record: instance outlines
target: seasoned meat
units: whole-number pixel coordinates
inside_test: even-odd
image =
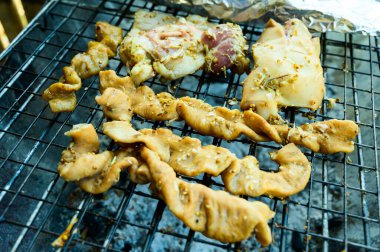
[[[228,140],[232,140],[238,138],[242,133],[255,141],[265,141],[270,140],[264,136],[259,135],[254,131],[245,125],[240,111],[236,110],[229,110],[228,108],[218,107],[214,107],[198,99],[187,97],[179,99],[177,110],[180,117],[189,125],[194,129],[202,134],[214,136]]]
[[[257,201],[252,202],[230,195],[223,191],[215,191],[203,185],[186,182],[176,177],[174,170],[166,163],[160,160],[160,157],[154,152],[147,148],[143,148],[142,155],[148,166],[152,177],[154,189],[166,203],[173,214],[185,223],[190,228],[195,231],[201,232],[208,237],[224,242],[238,242],[246,239],[254,232],[256,239],[264,246],[271,244],[271,232],[267,222],[275,215],[266,204]]]
[[[85,191],[93,194],[97,194],[105,192],[109,190],[115,183],[119,181],[119,176],[121,171],[125,169],[136,169],[139,165],[139,163],[135,157],[129,156],[124,156],[122,152],[118,152],[120,153],[115,154],[113,158],[111,163],[110,163],[102,169],[100,173],[99,173],[94,176],[89,176],[82,179],[77,182],[80,188]]]
[[[82,80],[98,74],[100,70],[104,69],[108,64],[108,60],[116,55],[117,47],[121,42],[122,38],[122,28],[116,27],[104,22],[97,22],[95,32],[97,41],[90,41],[88,44],[88,48],[86,52],[75,55],[72,60],[70,66],[63,68],[63,77],[58,82],[53,84],[43,92],[42,98],[49,102],[49,106],[54,113],[74,111],[76,104],[76,99],[75,92],[81,88],[82,84]]]
[[[280,142],[284,144],[289,143],[293,143],[307,148],[315,152],[327,154],[331,154],[340,152],[349,153],[354,150],[354,143],[352,140],[359,134],[359,128],[357,124],[349,120],[339,120],[334,119],[330,120],[306,124],[293,128],[286,125],[270,125],[272,132],[276,131],[276,139],[278,136],[281,140]],[[244,112],[244,116],[248,125],[260,134],[261,125],[268,124],[264,119],[257,114],[249,110]]]
[[[240,72],[244,71],[250,63],[246,57],[247,45],[239,26],[230,24],[216,25],[207,22],[207,19],[196,15],[191,15],[185,18],[172,16],[164,13],[141,11],[135,12],[135,19],[134,24],[131,30],[123,40],[120,51],[121,58],[131,69],[131,77],[137,85],[152,77],[158,72],[164,80],[172,80],[180,78],[193,73],[198,70],[205,67],[205,69],[211,72],[218,73],[234,67]],[[218,38],[218,41],[213,40],[214,36]],[[216,64],[211,64],[211,62],[219,62]]]
[[[78,185],[84,190],[93,194],[105,192],[117,181],[122,170],[127,169],[131,180],[138,183],[151,183],[151,190],[166,202],[170,210],[189,227],[193,230],[200,232],[209,237],[224,242],[238,242],[248,238],[253,232],[258,240],[264,247],[271,243],[271,234],[267,223],[275,214],[264,204],[260,202],[251,202],[222,191],[216,191],[199,184],[191,184],[176,177],[176,172],[190,176],[196,176],[203,172],[216,176],[222,173],[222,178],[228,190],[235,194],[241,194],[253,196],[267,195],[277,197],[287,197],[300,191],[306,186],[310,176],[310,163],[294,144],[289,144],[281,149],[276,153],[272,153],[272,159],[279,163],[279,172],[275,173],[260,171],[257,160],[250,155],[240,160],[226,149],[212,145],[202,146],[198,139],[177,136],[167,129],[145,129],[138,131],[134,130],[128,122],[118,121],[104,123],[103,128],[105,133],[122,146],[117,152],[107,151],[98,154],[100,144],[97,135],[93,126],[88,124],[77,125],[66,134],[74,139],[68,149],[62,153],[62,160],[59,166],[59,172],[65,180],[77,180]],[[84,155],[92,155],[84,161],[77,162]],[[104,163],[101,154],[107,157]],[[103,166],[98,168],[97,164]]]
[[[106,89],[101,96],[94,97],[96,101],[103,109],[103,113],[105,117],[112,120],[125,121],[131,121],[133,113],[132,106],[132,102],[129,96],[128,97],[125,93],[118,89],[110,87]]]
[[[125,111],[126,115],[122,120],[130,123],[129,119],[134,113],[146,119],[156,121],[184,120],[190,126],[195,130],[205,135],[209,135],[229,140],[233,140],[243,135],[256,142],[269,141],[273,141],[284,144],[293,143],[311,149],[316,152],[320,152],[329,154],[339,152],[352,152],[354,146],[352,141],[358,133],[358,127],[354,122],[346,120],[332,120],[321,122],[319,124],[328,124],[332,129],[326,133],[315,131],[309,132],[313,137],[305,138],[293,133],[299,132],[298,128],[292,129],[286,125],[271,125],[262,117],[251,110],[247,110],[242,113],[238,110],[233,110],[223,107],[214,107],[197,98],[183,97],[177,99],[168,93],[164,92],[156,95],[152,89],[146,86],[135,87],[132,81],[129,77],[119,77],[112,70],[100,72],[100,87],[101,91],[108,87],[116,88],[121,90],[125,93],[126,97],[120,94],[121,99],[109,100],[113,97],[103,95],[97,98],[98,104],[102,106],[106,117],[112,120],[119,120],[123,117],[118,113],[110,113],[109,110],[116,111]],[[339,139],[339,145],[332,145],[332,140],[336,138]],[[125,109],[131,107],[132,112]],[[300,126],[304,128],[310,126]]]
[[[108,190],[112,185],[118,181],[120,172],[124,169],[133,166],[137,166],[138,162],[136,158],[132,156],[127,156],[122,152],[116,153],[109,151],[98,153],[100,144],[97,134],[94,128],[91,124],[80,124],[74,126],[72,130],[66,132],[66,135],[72,138],[72,141],[67,149],[63,151],[60,163],[58,165],[58,171],[61,177],[67,181],[76,181],[81,188],[85,191],[94,194],[102,193]],[[135,170],[137,168],[129,168]]]
[[[49,88],[44,91],[42,97],[49,102],[49,105],[52,111],[52,112],[56,113],[66,111],[71,111],[75,108],[77,101],[75,94],[76,91],[80,89],[82,85],[82,81],[78,75],[72,67],[63,67],[63,77],[61,77],[60,81],[51,85]]]
[[[234,194],[239,194],[253,196],[268,195],[281,198],[290,196],[303,190],[309,181],[311,168],[310,164],[307,159],[297,147],[293,144],[287,145],[271,156],[273,160],[279,163],[279,172],[275,173],[261,171],[255,157],[251,156],[247,156],[243,159],[239,159],[227,149],[211,145],[203,146],[198,139],[187,137],[182,138],[174,134],[170,130],[164,129],[159,129],[155,130],[145,129],[138,131],[134,130],[128,122],[115,121],[102,124],[104,133],[117,143],[130,146],[132,143],[136,146],[141,143],[148,148],[158,154],[161,160],[167,163],[175,171],[180,174],[188,176],[196,176],[202,173],[206,173],[213,176],[217,176],[222,173],[223,180],[228,191]],[[149,182],[145,178],[151,178],[148,171],[143,172],[143,179],[137,180]],[[139,174],[133,174],[132,178],[139,178]]]
[[[110,50],[115,54],[111,57],[116,56],[117,48],[121,42],[122,41],[123,33],[122,29],[116,26],[110,25],[109,23],[105,22],[97,22],[95,28],[95,34],[96,40],[110,48]]]
[[[156,130],[146,129],[138,131],[134,130],[128,122],[116,121],[103,123],[103,132],[117,143],[126,144],[135,144],[142,143],[150,149],[158,153],[161,159],[169,164],[178,173],[189,176],[196,176],[202,173],[206,173],[217,176],[229,166],[236,157],[225,148],[219,147],[212,145],[204,146],[203,147],[199,139],[187,137],[182,138],[176,135],[170,130],[161,128]]]
[[[248,58],[245,56],[248,49],[248,46],[242,32],[240,26],[229,23],[227,24],[221,24],[206,30],[202,36],[202,42],[206,48],[206,63],[205,67],[207,71],[212,72],[217,74],[230,68],[234,68],[240,74],[247,71],[250,63]]]
[[[176,110],[176,104],[177,100],[170,94],[165,92],[156,95],[152,89],[146,86],[135,87],[130,77],[118,77],[115,72],[111,70],[100,72],[100,91],[104,93],[96,98],[98,104],[102,106],[105,116],[112,120],[130,121],[131,116],[134,114],[138,115],[149,120],[160,121],[174,120],[178,118]],[[111,91],[105,91],[109,88],[113,88],[112,94],[113,93],[117,94],[118,101],[116,102],[114,97],[108,95]],[[109,111],[118,111],[121,113],[110,113]],[[119,92],[113,89],[118,89],[124,93],[124,95]],[[131,111],[126,111],[126,108],[131,108]],[[127,115],[123,116],[122,114],[123,110]]]
[[[254,68],[247,78],[243,83],[243,95],[241,103],[241,108],[245,110],[252,108],[265,119],[273,123],[280,123],[282,120],[278,113],[278,108],[287,107],[301,107],[315,110],[320,107],[325,90],[323,72],[319,58],[320,46],[318,38],[313,38],[304,24],[300,20],[292,19],[287,22],[284,27],[273,20],[268,22],[258,42],[252,47],[252,51],[255,64]]]
[[[311,166],[308,160],[294,144],[288,144],[277,152],[271,153],[271,158],[279,164],[278,172],[274,173],[261,171],[259,168],[259,164],[255,157],[251,156],[248,156],[242,159],[237,159],[232,163],[230,167],[223,172],[222,178],[227,190],[232,193],[238,195],[248,195],[254,197],[264,194],[281,198],[287,197],[295,194],[303,190],[309,181],[311,170]]]

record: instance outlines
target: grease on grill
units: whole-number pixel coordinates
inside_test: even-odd
[[[55,240],[53,242],[51,245],[54,247],[63,247],[70,236],[71,235],[74,233],[75,233],[76,230],[75,229],[72,233],[71,231],[73,227],[77,222],[78,221],[77,217],[73,217],[63,233]]]

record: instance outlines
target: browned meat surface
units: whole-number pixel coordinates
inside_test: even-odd
[[[223,171],[222,178],[227,190],[232,193],[238,195],[248,195],[253,197],[265,194],[271,196],[275,196],[280,198],[284,198],[297,193],[303,190],[309,181],[311,170],[311,166],[308,160],[294,144],[288,144],[277,152],[271,153],[271,158],[280,165],[276,173],[260,171],[258,162],[254,156],[248,156],[240,160],[236,159],[227,170]]]
[[[115,120],[130,121],[131,115],[136,114],[147,119],[157,121],[161,121],[174,120],[178,118],[176,110],[176,104],[177,100],[170,94],[165,92],[156,95],[152,89],[146,86],[142,86],[136,87],[130,77],[118,77],[115,72],[111,70],[100,72],[100,88],[101,96],[96,97],[98,104],[102,106],[105,116],[111,120]],[[113,89],[112,93],[117,94],[117,97],[110,96],[111,91],[108,91],[109,87]],[[126,108],[131,108],[131,110],[126,111]],[[114,113],[110,113],[110,111],[118,111]],[[126,113],[127,115],[122,116],[122,113]],[[120,91],[115,91],[114,89],[118,89]]]
[[[105,116],[111,120],[120,120],[129,122],[133,114],[137,114],[145,119],[157,121],[183,120],[195,130],[205,135],[209,135],[229,140],[233,140],[243,135],[256,142],[269,141],[274,141],[278,143],[294,143],[309,148],[316,152],[320,152],[329,154],[339,152],[352,152],[354,146],[352,141],[358,133],[358,127],[354,122],[345,120],[332,120],[318,123],[321,125],[328,124],[331,130],[324,132],[309,129],[306,131],[309,126],[300,126],[303,130],[301,135],[299,128],[292,129],[286,125],[271,125],[262,117],[251,110],[247,110],[242,113],[238,110],[233,110],[223,107],[214,107],[198,99],[189,97],[175,98],[170,93],[163,92],[156,95],[152,89],[146,86],[135,87],[132,80],[128,77],[118,77],[114,71],[110,70],[100,72],[100,89],[104,94],[97,98],[98,104],[102,106]],[[109,87],[115,88],[124,92],[125,96],[120,92],[111,91],[105,92],[103,91]],[[332,144],[334,139],[339,139],[339,145]],[[107,94],[109,93],[116,94],[113,96]],[[306,134],[310,137],[305,138]]]
[[[246,70],[250,62],[246,57],[246,52],[248,47],[241,30],[240,26],[229,24],[217,25],[207,22],[207,19],[196,15],[191,15],[185,18],[157,12],[149,12],[141,10],[135,13],[134,25],[123,41],[120,50],[121,59],[129,67],[131,67],[131,77],[137,85],[152,77],[158,72],[164,80],[172,80],[180,78],[193,73],[202,68],[215,73],[219,73],[230,68],[235,68],[240,73]],[[218,42],[213,39],[218,37]]]
[[[143,148],[142,155],[148,166],[151,174],[155,191],[166,203],[175,216],[182,220],[188,227],[195,231],[201,232],[208,237],[224,242],[238,242],[246,239],[254,233],[257,240],[264,246],[271,244],[271,232],[267,223],[274,215],[266,204],[259,202],[250,202],[244,199],[232,196],[223,191],[215,191],[203,185],[190,183],[184,181],[176,177],[174,170],[166,163],[160,160],[160,157],[154,152],[147,148]]]
[[[323,71],[319,57],[320,49],[319,38],[313,38],[304,24],[299,19],[291,19],[282,26],[271,19],[267,24],[258,42],[252,47],[252,51],[255,64],[254,68],[243,84],[243,95],[241,103],[241,109],[246,110],[251,108],[271,123],[280,123],[282,120],[278,113],[278,109],[284,107],[302,107],[315,110],[320,107],[324,93],[325,88],[323,75]]]
[[[51,85],[48,89],[46,89],[42,95],[43,99],[47,100],[52,111],[56,113],[66,111],[71,111],[75,108],[77,101],[75,94],[75,92],[81,88],[82,84],[81,79],[72,67],[63,67],[63,77],[61,77],[60,81]]]
[[[161,159],[169,164],[178,173],[189,176],[196,176],[202,173],[206,173],[217,176],[229,166],[236,156],[224,148],[212,145],[204,146],[203,147],[199,139],[187,137],[182,138],[176,135],[170,130],[161,128],[156,130],[146,129],[138,131],[134,130],[128,122],[115,121],[103,123],[103,132],[117,143],[124,144],[135,144],[142,143],[150,149],[158,153]]]
[[[91,124],[80,124],[74,126],[72,130],[66,132],[66,135],[72,138],[72,141],[67,149],[63,151],[60,163],[58,165],[58,171],[61,177],[67,181],[76,181],[81,188],[85,191],[94,194],[102,193],[108,190],[112,185],[118,181],[120,172],[124,169],[131,166],[137,166],[138,162],[135,157],[127,156],[122,152],[116,154],[110,151],[105,151],[98,154],[100,144],[97,134],[94,128]]]
[[[156,129],[158,130],[145,129],[138,131],[134,130],[128,122],[114,121],[103,124],[103,130],[106,135],[116,142],[122,145],[131,145],[138,146],[142,143],[148,148],[158,154],[161,160],[167,163],[175,171],[180,174],[190,176],[196,176],[202,173],[206,173],[213,176],[217,176],[222,173],[222,177],[228,191],[234,194],[240,194],[252,196],[259,196],[264,194],[281,198],[290,196],[303,190],[309,181],[311,168],[310,164],[307,159],[302,153],[294,144],[290,144],[284,147],[276,154],[272,154],[271,158],[279,164],[279,172],[275,173],[261,171],[255,157],[249,156],[239,159],[227,149],[211,145],[203,146],[198,139],[187,137],[182,138],[174,134],[170,130],[164,129]],[[141,180],[138,173],[131,176],[139,181],[148,182],[150,177],[149,171],[140,169],[143,175]]]
[[[106,89],[101,96],[94,97],[96,101],[103,109],[103,113],[105,117],[112,120],[125,121],[131,121],[133,113],[132,106],[132,102],[130,98],[125,93],[118,89],[111,87]]]
[[[76,99],[75,92],[81,88],[82,84],[82,79],[88,78],[97,74],[108,65],[108,60],[116,55],[117,47],[121,42],[122,38],[122,29],[111,25],[105,22],[97,22],[95,32],[97,41],[90,41],[88,44],[88,48],[86,52],[75,55],[72,60],[70,66],[63,68],[63,77],[58,82],[53,84],[43,92],[42,98],[49,102],[49,106],[54,113],[74,111],[76,104]]]
[[[351,140],[356,137],[359,132],[359,126],[352,121],[348,120],[338,120],[334,119],[330,120],[302,125],[299,127],[291,128],[282,126],[275,126],[281,136],[284,142],[291,142],[301,146],[303,146],[315,152],[328,154],[340,152],[351,153],[354,149],[354,142]]]
[[[305,147],[315,152],[329,154],[340,152],[351,153],[354,149],[354,144],[353,139],[359,134],[359,128],[357,124],[349,120],[339,120],[334,119],[330,120],[306,124],[293,128],[286,125],[270,125],[272,131],[276,132],[275,137],[281,139],[282,144],[293,143]],[[247,118],[246,122],[249,122],[249,126],[251,126],[259,133],[261,133],[260,129],[262,124],[267,123],[259,115],[251,111],[244,111],[244,117]]]
[[[220,24],[212,28],[207,29],[202,36],[202,42],[206,47],[205,68],[209,71],[217,74],[233,67],[239,74],[247,71],[250,63],[248,58],[246,58],[246,53],[248,49],[248,46],[242,32],[240,26],[229,23],[227,24]]]
[[[232,140],[237,138],[243,134],[255,141],[265,141],[269,139],[264,136],[260,136],[254,131],[245,125],[240,111],[236,110],[231,110],[221,107],[214,107],[198,99],[187,97],[180,98],[177,107],[177,111],[181,119],[182,119],[190,126],[197,131],[205,135],[210,135],[228,140]]]

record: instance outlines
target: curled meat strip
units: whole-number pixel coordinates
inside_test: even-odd
[[[198,139],[187,137],[182,138],[174,134],[169,129],[159,129],[155,130],[147,129],[143,129],[139,131],[134,130],[128,122],[116,121],[103,123],[103,132],[113,140],[122,145],[127,145],[143,143],[148,148],[158,154],[161,160],[165,162],[179,174],[190,176],[196,176],[202,173],[206,173],[215,176],[222,174],[222,178],[228,190],[234,194],[242,194],[250,196],[259,196],[263,194],[282,198],[290,196],[303,190],[309,181],[311,168],[310,164],[307,159],[302,153],[294,144],[290,144],[284,147],[276,153],[272,154],[271,158],[280,165],[279,172],[275,173],[260,171],[258,161],[252,156],[248,156],[243,159],[239,159],[227,149],[213,145],[203,146]],[[144,171],[144,178],[149,178],[149,171]],[[147,180],[139,179],[139,181],[149,182]],[[134,174],[133,177],[138,177],[138,174]]]
[[[222,178],[227,190],[233,194],[242,195],[258,196],[264,194],[281,198],[284,198],[297,193],[304,189],[310,177],[311,169],[310,163],[298,148],[293,144],[288,144],[276,152],[271,152],[271,159],[280,164],[277,173],[266,172],[259,169],[259,164],[255,157],[251,156],[248,156],[240,160],[236,159],[222,175]]]
[[[286,125],[270,125],[273,135],[280,138],[282,143],[294,143],[300,146],[306,147],[314,152],[328,154],[340,152],[349,153],[354,150],[354,143],[352,140],[359,134],[359,128],[357,124],[349,120],[339,120],[333,119],[330,120],[306,124],[293,128]],[[244,115],[246,123],[257,132],[260,133],[262,128],[269,124],[260,116],[250,110],[244,112]]]
[[[120,144],[135,144],[142,143],[150,149],[158,153],[161,159],[166,162],[175,169],[178,173],[189,176],[196,176],[204,172],[212,175],[217,176],[228,167],[231,162],[235,159],[235,155],[231,153],[225,148],[214,146],[215,145],[202,146],[201,141],[195,138],[185,137],[183,138],[175,134],[170,130],[161,128],[156,130],[148,129],[143,129],[139,131],[134,130],[132,126],[128,122],[116,121],[103,123],[103,132],[113,140]]]
[[[158,154],[147,148],[143,148],[141,155],[146,162],[150,171],[154,188],[159,195],[166,203],[175,216],[182,220],[188,227],[195,231],[201,232],[208,237],[224,242],[238,242],[247,239],[253,232],[257,239],[264,247],[271,243],[271,233],[267,222],[275,215],[266,204],[259,202],[250,202],[244,199],[232,196],[223,191],[215,191],[203,185],[190,183],[184,181],[176,177],[174,170],[166,163],[160,160]]]
[[[162,120],[174,120],[178,118],[176,107],[177,100],[170,94],[165,92],[156,95],[153,90],[146,86],[135,87],[134,83],[130,77],[119,77],[112,69],[107,71],[101,71],[99,75],[100,80],[100,84],[99,88],[102,95],[95,98],[98,104],[102,106],[105,117],[111,120],[118,120],[129,121],[133,114],[137,114],[145,119],[157,121]],[[114,98],[109,95],[113,93]],[[105,92],[108,89],[113,90]],[[132,108],[130,110],[126,108]]]
[[[100,72],[100,90],[104,92],[101,96],[97,97],[98,104],[102,106],[105,116],[111,120],[120,120],[129,122],[134,113],[146,119],[156,121],[184,120],[190,126],[195,130],[205,135],[210,135],[228,140],[232,140],[244,135],[256,142],[269,141],[273,141],[284,144],[293,143],[310,149],[313,151],[328,154],[340,152],[352,152],[354,148],[353,140],[358,133],[359,129],[357,125],[353,122],[348,120],[331,120],[303,125],[299,127],[293,128],[286,125],[271,125],[262,117],[251,110],[247,110],[243,112],[222,107],[214,107],[198,99],[189,97],[175,98],[171,94],[164,92],[156,95],[153,90],[146,86],[134,87],[132,80],[128,77],[118,77],[115,72],[110,70]],[[119,98],[111,98],[108,93],[114,93],[117,92]],[[103,91],[108,88],[118,89],[120,91],[105,92]]]
[[[91,124],[80,124],[74,126],[72,130],[66,132],[66,135],[72,138],[72,141],[67,149],[62,152],[62,156],[59,164],[58,165],[58,171],[61,177],[67,181],[76,181],[80,188],[87,192],[94,194],[102,193],[108,190],[112,185],[118,181],[120,172],[126,168],[131,167],[130,169],[137,170],[137,168],[133,167],[138,165],[137,159],[130,155],[126,155],[130,152],[123,150],[115,153],[110,151],[105,151],[98,154],[100,144],[97,134],[94,128]]]
[[[205,135],[209,135],[229,140],[237,139],[242,134],[257,142],[262,141],[266,141],[270,140],[264,135],[259,135],[245,124],[241,112],[237,110],[233,110],[223,107],[214,107],[198,99],[187,97],[178,99],[177,110],[179,117],[185,121],[190,126],[197,131]]]
[[[88,48],[86,52],[75,55],[71,62],[70,66],[63,67],[63,76],[58,82],[53,84],[43,92],[42,98],[49,102],[49,105],[52,111],[56,113],[74,110],[77,102],[75,92],[81,88],[82,84],[82,79],[85,79],[97,74],[107,66],[109,58],[114,57],[117,51],[117,47],[120,43],[122,39],[122,28],[116,27],[104,22],[97,22],[95,32],[97,41],[90,41],[88,44]]]
[[[167,204],[170,210],[192,230],[200,232],[209,237],[224,242],[237,242],[247,239],[253,232],[257,239],[264,247],[271,243],[271,233],[267,222],[275,215],[266,204],[259,202],[251,202],[241,198],[233,196],[223,191],[215,191],[203,185],[189,183],[179,179],[170,164],[176,167],[188,168],[191,174],[198,168],[207,170],[219,174],[217,166],[224,167],[235,157],[228,150],[214,146],[206,146],[202,147],[198,139],[186,138],[181,138],[173,134],[168,130],[160,129],[156,131],[150,130],[143,130],[145,135],[130,128],[131,133],[123,134],[124,140],[128,138],[130,143],[144,142],[146,146],[124,147],[115,152],[107,151],[97,154],[99,149],[99,141],[93,125],[81,124],[76,126],[66,134],[73,139],[70,147],[63,151],[58,170],[63,179],[70,181],[75,180],[82,189],[93,194],[105,192],[118,180],[120,171],[127,168],[131,179],[136,182],[151,183],[151,189],[161,197]],[[168,151],[167,144],[174,142]],[[176,161],[168,163],[168,158]],[[126,122],[122,122],[121,126],[125,126]],[[188,154],[193,152],[194,156]],[[204,165],[210,168],[203,168]]]

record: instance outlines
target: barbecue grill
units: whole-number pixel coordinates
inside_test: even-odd
[[[114,149],[115,145],[101,133],[101,125],[104,121],[102,113],[94,98],[98,91],[98,76],[83,81],[83,89],[77,92],[78,102],[77,108],[71,113],[53,114],[41,97],[42,91],[62,75],[62,67],[68,64],[75,54],[86,50],[88,41],[94,39],[94,26],[96,21],[102,20],[121,27],[126,33],[132,25],[134,12],[140,9],[170,13],[177,16],[188,16],[187,12],[140,0],[66,1],[53,0],[46,3],[42,10],[29,25],[0,56],[0,247],[2,251],[41,251],[52,250],[51,244],[66,228],[71,220],[77,220],[62,250],[85,251],[162,251],[166,250],[181,251],[239,251],[259,249],[259,245],[253,237],[241,243],[225,244],[210,239],[187,228],[169,212],[164,202],[151,195],[147,186],[137,185],[129,181],[127,173],[123,173],[118,184],[105,193],[97,196],[84,193],[73,183],[68,183],[60,179],[56,169],[62,150],[66,148],[70,140],[62,134],[78,123],[92,123],[98,129],[103,148]],[[380,120],[377,115],[380,111],[380,51],[378,38],[329,32],[321,35],[321,56],[326,82],[326,93],[322,108],[313,114],[305,110],[286,109],[282,115],[292,124],[299,125],[310,120],[322,120],[334,118],[354,120],[360,127],[360,132],[355,141],[355,152],[348,154],[323,155],[302,149],[312,164],[311,181],[304,191],[285,200],[265,197],[246,198],[250,200],[260,200],[268,204],[277,215],[270,223],[274,241],[266,250],[273,251],[327,251],[354,250],[365,251],[380,250],[380,178],[378,164]],[[227,76],[212,76],[202,71],[164,85],[158,77],[146,82],[156,93],[169,90],[178,98],[187,95],[202,99],[213,105],[238,108],[242,91],[241,81],[247,76],[227,73]],[[239,157],[250,154],[255,155],[264,169],[272,170],[275,165],[270,161],[268,152],[280,148],[276,143],[255,143],[243,138],[230,142],[216,138],[199,135],[181,121],[168,124],[147,121],[135,116],[133,120],[135,129],[167,127],[180,135],[197,137],[205,144],[212,144],[228,148]],[[263,29],[263,22],[253,21],[241,26],[250,44],[257,40]],[[182,177],[186,180],[204,184],[215,189],[224,190],[220,179],[203,175],[195,178]],[[127,75],[126,70],[118,57],[110,61],[109,68],[116,70],[119,75]],[[340,98],[334,109],[328,109],[329,98]],[[210,22],[221,22],[212,18]]]

